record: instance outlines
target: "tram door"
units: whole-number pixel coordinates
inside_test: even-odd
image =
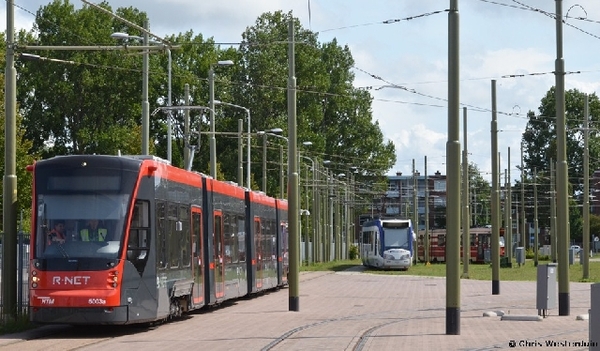
[[[224,245],[223,222],[223,215],[221,211],[214,211],[214,219],[213,242],[213,264],[215,268],[214,272],[215,278],[214,282],[215,284],[215,295],[217,299],[224,297],[225,291],[225,277],[224,270],[225,272],[224,257]]]
[[[255,243],[254,243],[256,255],[255,257],[256,263],[256,288],[262,288],[263,282],[263,252],[261,225],[260,218],[256,217],[254,219],[254,235]]]
[[[491,253],[491,234],[483,233],[485,234],[479,234],[478,243],[477,249],[478,249],[477,253],[477,257],[478,261],[484,261],[485,259],[485,253],[489,248]]]
[[[204,262],[203,252],[202,214],[201,209],[196,207],[192,207],[192,251],[194,283],[193,292],[193,301],[194,305],[198,305],[203,304],[204,300],[204,274],[203,276]]]

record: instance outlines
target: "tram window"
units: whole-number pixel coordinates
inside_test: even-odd
[[[135,202],[132,218],[132,227],[149,227],[149,203],[146,201],[141,201],[139,200]]]
[[[202,227],[202,219],[200,213],[192,213],[192,232],[193,244],[192,248],[193,252],[193,256],[197,258],[201,257],[202,251],[201,233]]]
[[[263,260],[272,260],[274,257],[273,240],[274,234],[272,229],[274,228],[274,223],[271,222],[273,221],[266,221],[265,224],[265,234],[263,237],[263,241],[264,245],[263,250]]]
[[[181,258],[182,266],[187,267],[191,266],[191,258],[190,251],[191,247],[190,238],[189,213],[190,210],[185,206],[180,206],[179,208],[178,219],[182,229],[179,233],[180,238]]]
[[[237,249],[238,260],[241,262],[245,262],[246,260],[246,253],[245,230],[245,222],[243,217],[238,217],[237,222],[237,228],[238,232],[236,233]]]
[[[146,201],[140,201],[138,200],[135,205],[132,220],[127,247],[127,259],[131,261],[141,275],[144,269],[148,259],[148,255],[150,244],[149,228],[147,227],[149,215],[149,203]]]
[[[156,205],[156,209],[157,235],[157,249],[158,255],[157,262],[157,266],[159,269],[163,269],[167,268],[168,262],[168,244],[166,230],[167,221],[166,216],[166,204],[161,201],[157,201]]]
[[[213,245],[214,251],[214,258],[219,264],[223,263],[223,226],[223,222],[222,224],[223,219],[221,215],[214,215],[214,235],[213,239],[214,239]]]
[[[437,241],[438,246],[445,246],[445,236],[443,235],[438,235],[437,237],[438,239],[438,243]]]
[[[236,245],[237,241],[235,237],[237,231],[236,226],[235,220],[235,216],[224,214],[224,256],[225,254],[224,262],[227,263],[233,262],[237,262],[237,258],[234,254],[237,250]]]
[[[264,226],[262,230],[261,243],[262,260],[265,261],[269,259],[270,255],[268,243],[270,235],[269,236],[268,223],[267,221],[264,221],[262,222]]]
[[[261,223],[259,219],[255,217],[254,226],[254,241],[257,261],[262,259],[261,241],[262,233]]]
[[[277,260],[277,247],[276,243],[277,239],[277,225],[275,221],[272,221],[271,226],[272,230],[270,238],[271,238],[270,244],[271,246],[271,250],[272,256],[271,254],[271,259],[275,261]]]
[[[369,237],[369,233],[362,230],[361,235],[362,244],[367,245],[371,244],[370,243]]]
[[[181,256],[180,237],[181,233],[175,230],[176,223],[178,219],[177,216],[177,212],[178,206],[172,203],[168,203],[167,210],[168,208],[167,227],[167,233],[169,249],[169,268],[178,268],[180,265],[180,254]]]
[[[149,245],[149,240],[148,231],[144,229],[135,229],[130,231],[130,234],[127,249],[128,247],[127,255],[128,260],[132,261],[139,260],[145,260],[147,257]]]

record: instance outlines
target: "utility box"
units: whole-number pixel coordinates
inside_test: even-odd
[[[544,246],[540,248],[539,253],[541,255],[550,256],[551,254],[551,246],[549,245],[544,245]]]
[[[548,309],[552,309],[557,307],[558,292],[557,275],[557,263],[549,263],[545,265],[538,265],[537,270],[537,296],[536,307],[538,310],[538,315],[546,317]]]
[[[600,351],[600,283],[596,283],[591,285],[591,307],[589,311],[589,350]]]
[[[569,265],[573,265],[574,263],[575,254],[575,250],[571,248],[569,248]]]
[[[524,247],[517,247],[516,250],[516,260],[518,265],[520,266],[525,264],[526,255]]]

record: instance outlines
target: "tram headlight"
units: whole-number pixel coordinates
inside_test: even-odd
[[[388,253],[384,254],[384,259],[387,260],[393,260],[394,258],[394,256],[390,254],[386,254]]]
[[[31,282],[31,286],[32,288],[36,288],[38,287],[38,283],[40,280],[41,279],[33,274],[35,271],[32,272]]]
[[[31,275],[31,287],[33,288],[37,288],[38,286],[38,282],[40,282],[40,277],[37,276],[38,272],[36,270],[32,270]]]
[[[117,271],[110,271],[107,278],[107,283],[109,287],[116,288],[118,285],[118,280],[119,282],[118,276],[119,272]]]

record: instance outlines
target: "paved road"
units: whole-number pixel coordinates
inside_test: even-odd
[[[461,280],[461,302],[460,335],[445,335],[445,278],[364,274],[358,269],[341,273],[325,272],[303,272],[300,276],[300,312],[288,312],[288,289],[283,289],[252,299],[239,300],[229,306],[191,315],[189,318],[148,329],[132,328],[97,328],[47,327],[31,332],[0,338],[0,349],[5,350],[164,350],[354,350],[454,350],[541,349],[588,350],[575,342],[588,341],[588,321],[576,320],[576,316],[587,314],[590,303],[590,283],[570,283],[571,316],[557,316],[557,310],[549,310],[549,316],[541,321],[501,320],[501,317],[484,317],[484,312],[503,311],[508,315],[528,319],[537,317],[535,282],[500,282],[500,295],[491,295],[491,281]],[[517,347],[510,347],[513,340]]]

